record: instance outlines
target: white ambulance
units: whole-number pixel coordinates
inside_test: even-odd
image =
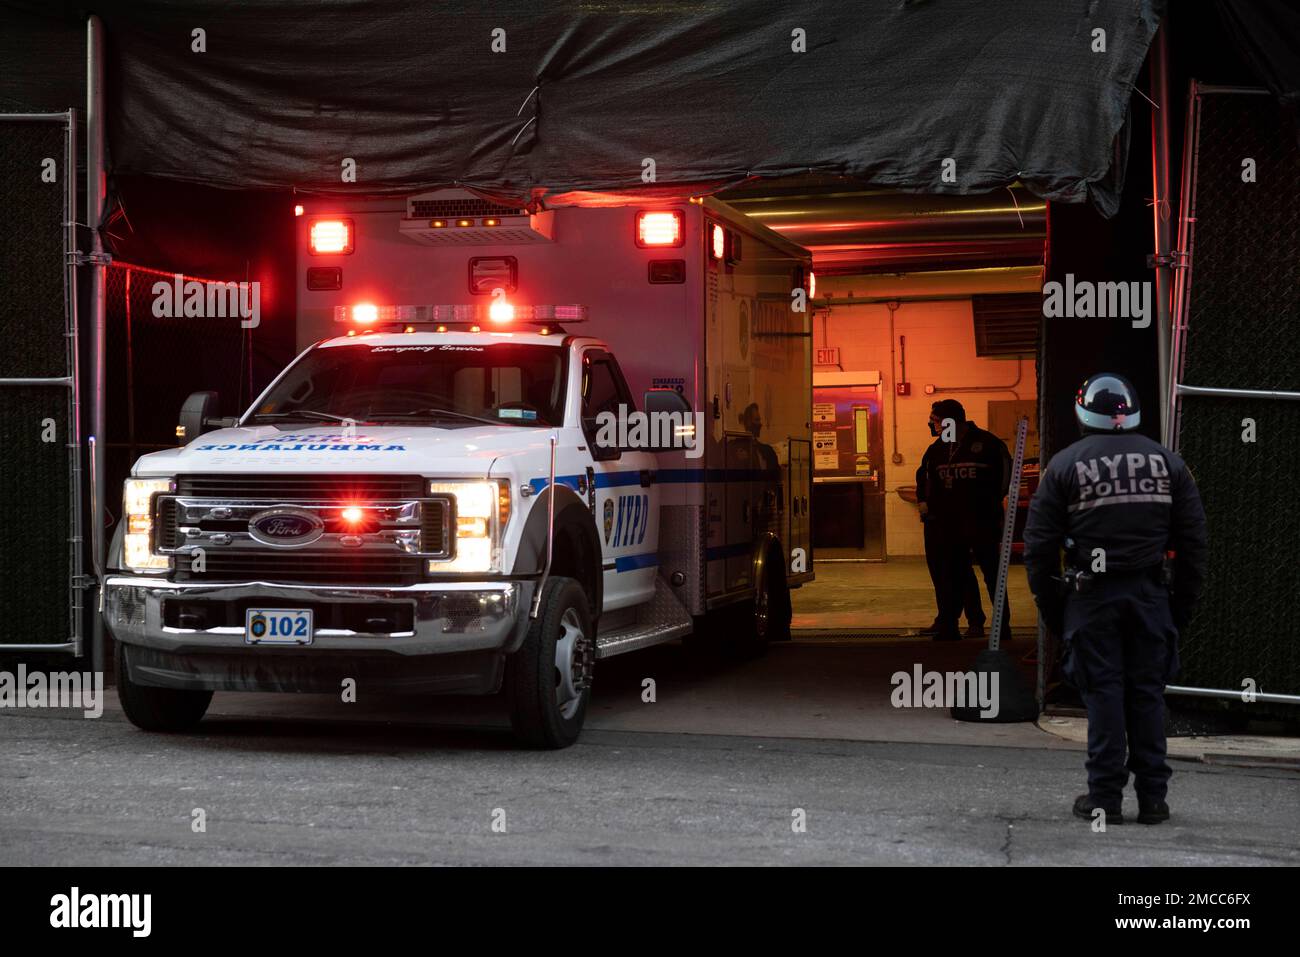
[[[195,393],[182,411],[183,447],[141,457],[128,480],[105,588],[105,620],[118,644],[118,688],[127,717],[146,730],[179,730],[200,721],[215,689],[502,694],[519,738],[533,747],[567,747],[581,731],[597,660],[691,634],[754,651],[789,633],[791,588],[810,580],[811,265],[808,253],[713,199],[659,205],[519,209],[457,189],[399,200],[307,201],[299,211],[299,355],[237,421],[212,419],[215,393]]]

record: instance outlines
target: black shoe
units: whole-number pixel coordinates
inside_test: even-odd
[[[937,634],[940,632],[941,628],[939,621],[937,619],[928,626],[919,630],[918,634],[922,636],[932,636]]]
[[[1082,819],[1092,821],[1094,817],[1094,812],[1098,806],[1092,800],[1088,794],[1082,794],[1075,800],[1073,807],[1073,815]],[[1122,812],[1117,809],[1113,811],[1103,809],[1105,813],[1105,824],[1110,825],[1120,825],[1124,823]]]
[[[1150,825],[1159,824],[1170,819],[1170,811],[1168,805],[1165,801],[1139,801],[1139,811],[1137,819],[1139,823]]]
[[[950,629],[945,629],[937,631],[931,638],[935,641],[960,641],[962,636],[955,628]]]
[[[983,639],[986,635],[983,623],[973,623],[968,625],[964,635],[968,639]]]

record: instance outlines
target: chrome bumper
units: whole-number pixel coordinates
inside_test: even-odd
[[[253,604],[258,607],[299,608],[326,605],[356,604],[377,608],[411,606],[413,627],[403,632],[366,632],[318,626],[310,644],[297,647],[304,653],[390,653],[413,656],[489,651],[512,652],[522,640],[534,583],[524,580],[497,582],[431,582],[399,587],[273,584],[264,582],[212,583],[175,582],[125,575],[106,579],[104,620],[115,638],[127,644],[180,654],[216,651],[273,652],[286,647],[247,643],[242,619],[207,628],[172,627],[164,624],[163,605],[171,599]]]

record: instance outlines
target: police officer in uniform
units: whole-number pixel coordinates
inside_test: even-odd
[[[929,522],[928,488],[929,482],[927,465],[923,460],[916,472],[917,503],[923,528],[923,538],[926,561],[936,598],[936,609],[942,607],[946,586],[946,573],[943,565],[949,558],[943,548],[937,525]],[[963,608],[968,625],[965,638],[980,638],[984,636],[985,615],[982,607],[978,582],[968,561],[964,566],[963,591]],[[919,631],[919,635],[932,637],[941,633],[942,620],[937,614],[932,623]],[[930,425],[932,434],[937,434],[932,413]]]
[[[923,456],[922,467],[925,477],[927,552],[935,553],[939,601],[936,640],[955,640],[961,637],[957,627],[963,609],[972,556],[981,569],[991,602],[995,596],[1003,518],[1003,500],[1010,482],[1011,460],[1007,447],[998,437],[968,421],[963,406],[953,398],[933,403],[930,422],[932,433],[938,436]],[[1009,605],[1003,603],[1003,638],[1010,640]]]
[[[1123,823],[1122,794],[1130,772],[1134,775],[1141,824],[1157,824],[1168,819],[1167,786],[1171,771],[1166,761],[1163,688],[1177,671],[1177,632],[1187,624],[1203,583],[1207,552],[1205,515],[1194,480],[1179,455],[1135,431],[1140,423],[1140,406],[1133,386],[1121,376],[1105,373],[1087,378],[1076,397],[1075,412],[1084,437],[1051,458],[1031,503],[1024,538],[1028,582],[1048,626],[1064,639],[1064,674],[1082,693],[1088,713],[1088,793],[1075,800],[1074,815],[1091,820],[1099,807],[1110,825]],[[1060,553],[1066,547],[1067,569],[1061,577]]]

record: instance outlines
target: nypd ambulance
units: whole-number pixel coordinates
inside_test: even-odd
[[[807,252],[713,199],[641,206],[517,208],[462,190],[442,190],[397,200],[313,200],[297,208],[300,354],[238,419],[214,419],[216,393],[195,393],[181,411],[180,447],[139,458],[124,489],[124,512],[111,545],[103,614],[117,644],[118,688],[126,715],[141,728],[172,732],[198,723],[216,690],[501,694],[518,737],[533,748],[565,748],[580,734],[598,660],[692,634],[752,653],[789,634],[791,589],[811,579],[811,265]]]

